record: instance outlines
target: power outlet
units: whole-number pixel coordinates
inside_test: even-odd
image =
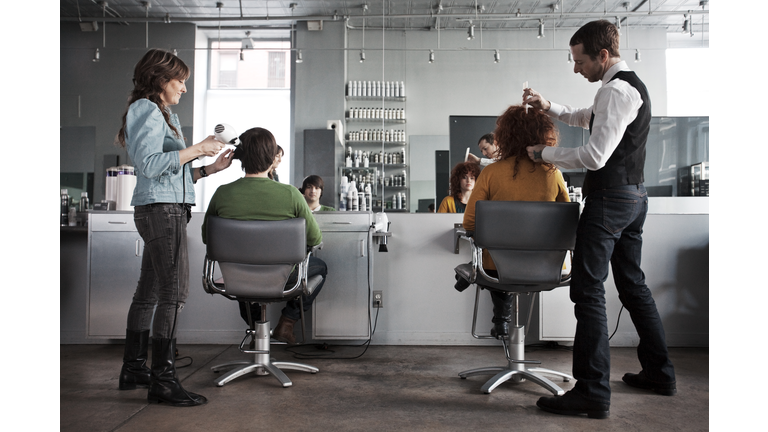
[[[382,291],[373,291],[373,295],[372,306],[374,308],[382,308],[383,306],[383,296]]]

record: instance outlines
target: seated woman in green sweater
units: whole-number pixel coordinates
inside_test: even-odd
[[[278,147],[273,136],[268,130],[261,128],[251,128],[239,137],[241,143],[234,152],[234,158],[241,161],[245,176],[233,182],[219,187],[211,198],[202,227],[202,240],[206,243],[206,232],[208,216],[214,216],[242,220],[282,220],[300,217],[306,219],[307,246],[317,246],[322,240],[322,234],[316,221],[304,198],[295,187],[270,180],[269,174],[278,152]],[[293,325],[300,319],[300,301],[290,300],[283,309],[278,323],[273,332],[274,338],[294,345]],[[313,256],[309,260],[308,276],[322,275],[323,279],[310,296],[303,296],[304,312],[308,311],[312,303],[322,288],[327,274],[327,265],[321,260]],[[254,304],[250,311],[254,320],[260,320],[260,306]],[[241,315],[247,323],[247,313],[244,302],[240,302]],[[288,282],[291,286],[295,284],[297,271],[295,269]]]
[[[302,186],[299,190],[303,195],[309,207],[312,212],[323,211],[335,211],[335,208],[320,204],[320,199],[323,195],[324,183],[323,179],[319,176],[315,175],[310,175],[304,179]]]

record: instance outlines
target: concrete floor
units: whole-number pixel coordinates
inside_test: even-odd
[[[625,372],[637,372],[639,368],[634,348],[612,348],[612,401],[610,419],[598,420],[549,414],[536,407],[537,398],[552,395],[532,382],[504,383],[487,396],[479,390],[489,377],[481,376],[460,379],[457,372],[478,367],[505,365],[502,347],[371,346],[362,357],[348,360],[364,351],[361,347],[337,346],[325,352],[313,346],[300,346],[292,350],[320,356],[334,356],[348,359],[298,359],[282,345],[273,345],[273,359],[306,363],[320,368],[319,374],[286,371],[294,386],[283,389],[272,376],[243,376],[219,388],[213,382],[219,375],[210,370],[211,366],[248,357],[232,345],[183,345],[178,347],[181,357],[190,356],[194,360],[191,366],[177,370],[184,387],[208,397],[208,404],[200,407],[180,408],[147,404],[147,390],[117,391],[123,345],[60,345],[60,431],[229,431],[252,430],[293,431],[462,431],[466,430],[579,431],[700,431],[709,430],[709,350],[705,348],[672,348],[671,357],[676,369],[678,395],[666,397],[626,386],[620,379]],[[567,372],[571,370],[571,352],[563,349],[527,349],[526,358],[543,361],[541,367]],[[566,391],[574,384],[552,379]],[[186,364],[189,360],[178,360],[177,365]]]

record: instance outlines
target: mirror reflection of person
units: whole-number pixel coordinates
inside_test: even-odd
[[[284,155],[283,149],[278,144],[277,149],[277,153],[273,164],[270,170],[269,169],[268,177],[273,180],[279,182],[278,174],[277,169],[281,162]]]
[[[320,198],[322,197],[324,188],[324,180],[319,176],[315,175],[311,175],[305,178],[299,191],[304,197],[309,207],[312,212],[323,211],[336,211],[336,209],[332,207],[320,204]]]
[[[579,73],[590,82],[601,82],[592,107],[579,109],[550,102],[532,88],[523,89],[523,102],[567,124],[590,129],[590,136],[586,145],[572,149],[554,149],[533,145],[528,148],[529,158],[536,162],[552,163],[563,168],[587,168],[583,186],[585,204],[578,224],[569,292],[577,321],[573,350],[573,376],[577,379],[573,389],[561,396],[539,398],[537,405],[543,410],[557,414],[574,415],[586,414],[593,418],[608,418],[611,398],[610,351],[606,312],[604,283],[611,269],[620,301],[630,314],[639,337],[637,352],[641,369],[640,373],[627,373],[621,378],[627,385],[669,396],[676,394],[675,371],[668,352],[662,321],[641,267],[643,227],[648,209],[648,197],[644,184],[645,147],[651,120],[651,102],[646,86],[619,56],[620,34],[615,25],[603,19],[586,23],[572,36],[569,43],[574,62],[574,73]]]
[[[481,152],[486,157],[481,158],[471,153],[467,154],[467,161],[478,163],[483,168],[484,168],[497,160],[498,156],[498,146],[493,133],[488,133],[481,137],[478,142],[478,146]]]
[[[132,198],[135,225],[144,242],[140,276],[127,317],[125,349],[119,383],[119,390],[148,388],[147,400],[151,403],[163,403],[173,406],[195,406],[207,403],[206,397],[185,390],[177,378],[175,366],[176,328],[178,315],[183,308],[189,292],[189,268],[186,229],[195,200],[194,182],[229,167],[232,161],[232,150],[223,151],[213,164],[193,169],[190,162],[201,156],[214,156],[225,147],[211,136],[187,148],[177,116],[171,113],[170,106],[178,104],[186,88],[185,83],[191,71],[178,57],[164,50],[152,49],[134,66],[133,87],[117,138],[119,144],[126,149],[135,166],[137,181]],[[152,368],[147,368],[150,321],[152,325]]]
[[[463,221],[463,227],[468,231],[475,231],[475,212],[476,202],[481,200],[502,201],[552,201],[569,202],[568,193],[561,172],[552,164],[533,163],[528,157],[526,146],[543,143],[547,146],[557,146],[557,136],[554,124],[547,115],[536,110],[531,110],[526,114],[524,107],[517,105],[508,108],[497,120],[497,127],[495,134],[497,140],[499,160],[482,170],[469,200]],[[491,334],[498,338],[508,335],[512,316],[513,298],[510,294],[496,291],[489,291],[492,299],[493,313]],[[498,277],[496,267],[487,250],[483,250],[483,267],[490,276]]]
[[[466,204],[469,200],[475,186],[475,182],[480,173],[481,169],[477,163],[471,162],[461,162],[455,166],[452,170],[450,178],[450,195],[446,196],[441,203],[438,209],[437,213],[465,213]]]
[[[307,246],[311,247],[320,244],[322,240],[322,233],[304,198],[295,187],[270,180],[269,173],[272,169],[275,156],[278,152],[274,137],[268,130],[261,128],[252,128],[243,133],[239,138],[241,143],[235,151],[234,158],[239,159],[246,176],[218,188],[211,199],[202,226],[202,239],[205,244],[207,240],[206,233],[208,216],[216,216],[241,220],[282,220],[300,217],[306,219],[306,236]],[[275,339],[291,344],[295,344],[293,326],[301,317],[300,302],[297,298],[288,301],[283,309],[278,323],[271,334]],[[308,312],[314,300],[323,287],[327,273],[326,263],[314,255],[310,257],[307,273],[310,278],[315,275],[322,275],[323,279],[310,296],[303,295],[304,312]],[[254,320],[261,320],[261,307],[257,304],[251,304],[251,315]],[[241,317],[248,323],[246,306],[245,302],[239,302]],[[287,281],[286,286],[293,286],[297,279],[297,266]]]

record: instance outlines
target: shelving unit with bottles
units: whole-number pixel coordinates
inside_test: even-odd
[[[403,82],[375,81],[349,81],[346,91],[346,100],[350,103],[345,116],[347,131],[345,142],[345,158],[339,170],[339,177],[346,176],[349,181],[355,180],[359,195],[365,189],[365,184],[370,185],[371,194],[365,209],[374,211],[407,212],[408,182],[407,143],[405,109],[402,105],[406,100]]]

